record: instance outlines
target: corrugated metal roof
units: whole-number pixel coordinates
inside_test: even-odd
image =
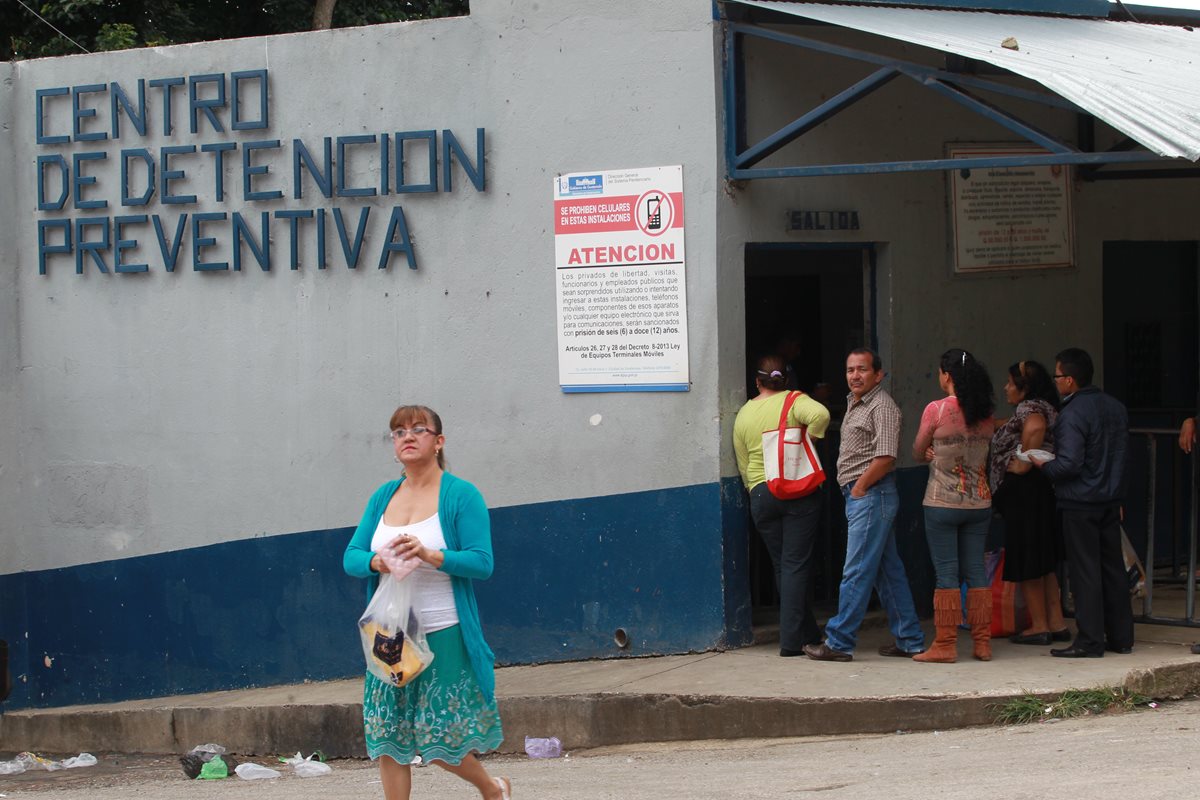
[[[1156,8],[1177,10],[1200,11],[1200,3],[1195,0],[1129,0],[1123,4],[1135,12],[1141,8]],[[1118,5],[1117,0],[1109,0],[1110,5]]]
[[[977,12],[779,2],[772,0],[736,0],[739,4],[772,10],[913,43],[990,63],[1040,83],[1160,155],[1200,160],[1200,33],[1180,27],[1109,21]],[[1015,41],[1017,50],[1001,46],[1010,39]]]

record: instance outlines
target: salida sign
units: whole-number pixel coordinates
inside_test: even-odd
[[[367,198],[452,192],[455,161],[477,192],[486,190],[485,130],[476,128],[473,159],[453,131],[432,129],[330,136],[317,140],[265,138],[271,127],[270,77],[267,69],[229,72],[36,89],[33,99],[36,136],[37,245],[39,274],[46,275],[60,262],[81,276],[89,268],[104,274],[145,273],[152,270],[240,271],[244,263],[266,271],[286,263],[287,268],[344,266],[355,270],[365,255],[381,270],[402,254],[409,268],[417,269],[417,255],[402,205],[384,206]],[[335,202],[311,207],[316,197]],[[258,204],[272,204],[271,210],[255,209]]]

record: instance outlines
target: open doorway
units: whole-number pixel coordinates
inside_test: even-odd
[[[1190,531],[1192,462],[1178,449],[1176,433],[1183,419],[1197,413],[1200,361],[1200,316],[1198,300],[1200,263],[1200,241],[1109,241],[1103,245],[1103,388],[1127,405],[1132,433],[1126,475],[1125,529],[1143,559],[1153,524],[1155,565],[1173,579],[1185,574]]]
[[[746,247],[745,281],[747,393],[751,397],[755,394],[754,363],[759,356],[770,353],[784,355],[790,368],[789,378],[796,386],[820,399],[831,411],[832,424],[818,455],[831,473],[838,451],[840,422],[845,410],[844,364],[847,351],[864,345],[877,347],[874,325],[874,254],[870,245],[823,245],[748,243]],[[846,532],[842,498],[831,480],[826,482],[821,530],[814,551],[811,579],[818,616],[835,604],[845,550]],[[777,620],[779,600],[769,556],[751,521],[749,564],[754,625],[768,624]]]

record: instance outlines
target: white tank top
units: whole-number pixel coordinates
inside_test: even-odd
[[[416,609],[426,633],[437,631],[456,625],[459,621],[450,576],[422,561],[414,571],[403,580],[414,581],[414,594]],[[423,546],[432,550],[443,550],[446,544],[437,513],[427,519],[405,526],[392,526],[385,524],[381,518],[371,542],[371,550],[377,553],[389,542],[400,535],[409,535],[417,538]]]

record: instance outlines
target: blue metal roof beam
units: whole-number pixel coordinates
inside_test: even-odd
[[[1072,153],[1079,152],[1077,148],[1071,146],[1030,124],[1022,122],[996,106],[942,80],[932,79],[923,80],[918,76],[912,76],[928,88],[997,123],[1015,133],[1054,153]]]
[[[812,177],[898,173],[1050,165],[1066,165],[1155,162],[1164,160],[1152,153],[1144,151],[1127,153],[1088,153],[964,158],[821,165],[798,167],[739,169],[730,171],[729,178],[736,180],[799,177]]]
[[[959,87],[970,87],[1077,113],[1086,113],[1076,105],[1056,95],[1017,88],[1002,83],[951,72],[830,43],[735,22],[726,22],[724,63],[725,75],[726,151],[728,177],[736,180],[928,171],[1051,164],[1093,165],[1165,161],[1156,154],[1146,151],[1123,152],[1120,145],[1107,152],[1082,152]],[[1048,150],[1050,154],[822,165],[774,168],[752,168],[753,165],[887,83],[898,74],[905,75]],[[881,69],[744,150],[745,92],[742,52],[746,36],[765,39],[876,65]]]
[[[901,73],[893,68],[883,68],[813,109],[736,157],[735,162],[738,167],[747,167],[757,163],[849,106],[890,82]]]

